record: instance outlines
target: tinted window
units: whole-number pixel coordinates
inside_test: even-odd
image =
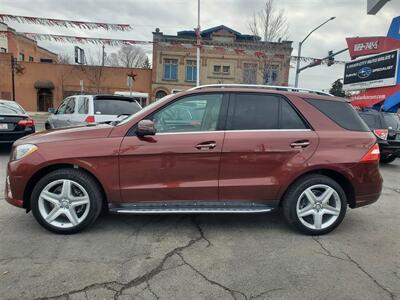
[[[0,115],[18,115],[25,114],[25,113],[19,105],[15,103],[11,102],[0,102]]]
[[[345,129],[355,131],[371,131],[368,127],[358,114],[354,108],[349,103],[345,102],[328,100],[312,99],[307,99],[307,102],[314,106],[316,108],[323,113],[333,121],[340,126]]]
[[[217,129],[217,127],[223,96],[222,94],[206,94],[202,95],[190,96],[176,101],[152,115],[150,118],[154,121],[157,132],[163,133],[168,132],[184,132],[207,131],[213,131]]]
[[[398,130],[400,129],[400,123],[399,116],[395,114],[384,114],[384,117],[387,127],[391,127],[391,129]]]
[[[281,100],[280,120],[280,124],[279,128],[282,129],[306,129],[307,127],[301,118],[295,110],[286,100],[282,99]]]
[[[379,116],[376,114],[361,113],[359,114],[361,117],[369,127],[369,128],[374,129],[381,127],[379,124]]]
[[[75,99],[73,98],[71,99],[67,102],[67,104],[65,110],[65,114],[73,114],[75,109]]]
[[[245,130],[268,129],[278,129],[279,104],[280,98],[271,95],[251,94],[237,94],[232,119],[227,128],[231,130]]]
[[[103,115],[119,115],[123,114],[128,115],[134,114],[140,110],[140,108],[135,101],[131,101],[114,99],[95,99],[94,102],[94,113],[98,115],[100,114]]]
[[[80,98],[78,104],[78,113],[81,114],[88,114],[88,109],[89,111],[88,107],[89,99],[86,97],[82,98]]]

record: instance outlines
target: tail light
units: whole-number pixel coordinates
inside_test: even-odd
[[[360,161],[360,162],[364,162],[379,161],[380,157],[380,153],[379,146],[376,142],[362,158]]]
[[[88,116],[85,120],[86,123],[95,123],[95,117],[93,116]]]
[[[35,123],[34,125],[34,120],[31,118],[25,118],[27,119],[23,119],[17,122],[18,125],[22,127],[34,127]]]
[[[387,140],[388,134],[388,129],[377,129],[373,130],[374,134],[379,138],[385,140]]]

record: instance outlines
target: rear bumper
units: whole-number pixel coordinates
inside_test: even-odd
[[[31,134],[35,132],[35,131],[34,127],[32,130],[21,131],[13,132],[15,131],[5,132],[0,132],[0,144],[3,143],[3,144],[12,143],[21,138]]]
[[[360,163],[355,166],[352,170],[352,179],[355,199],[354,203],[349,207],[354,208],[361,207],[376,202],[380,197],[383,186],[383,179],[380,173],[379,168],[379,162],[372,162],[370,163]]]
[[[384,156],[390,155],[394,155],[398,157],[400,157],[400,141],[385,140],[378,140],[379,147],[380,149],[381,155],[386,155]]]

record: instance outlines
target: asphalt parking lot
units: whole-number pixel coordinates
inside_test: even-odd
[[[232,299],[400,299],[400,161],[381,167],[384,180],[384,189],[381,199],[373,205],[355,210],[349,210],[343,223],[337,230],[326,236],[316,237],[305,236],[291,230],[284,222],[280,212],[252,215],[201,215],[137,216],[109,215],[101,216],[94,226],[80,234],[68,236],[56,235],[48,232],[38,225],[31,214],[26,214],[24,210],[13,207],[4,201],[5,168],[10,150],[0,147],[0,299]]]

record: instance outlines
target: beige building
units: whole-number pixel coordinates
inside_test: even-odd
[[[222,25],[201,31],[202,45],[201,49],[200,84],[227,83],[236,83],[282,85],[288,85],[289,70],[292,47],[290,41],[283,41],[278,43],[262,42],[258,36],[243,34]],[[196,85],[196,35],[195,31],[181,31],[174,35],[165,35],[157,29],[153,34],[153,49],[152,98],[155,99],[176,91],[185,90]]]

